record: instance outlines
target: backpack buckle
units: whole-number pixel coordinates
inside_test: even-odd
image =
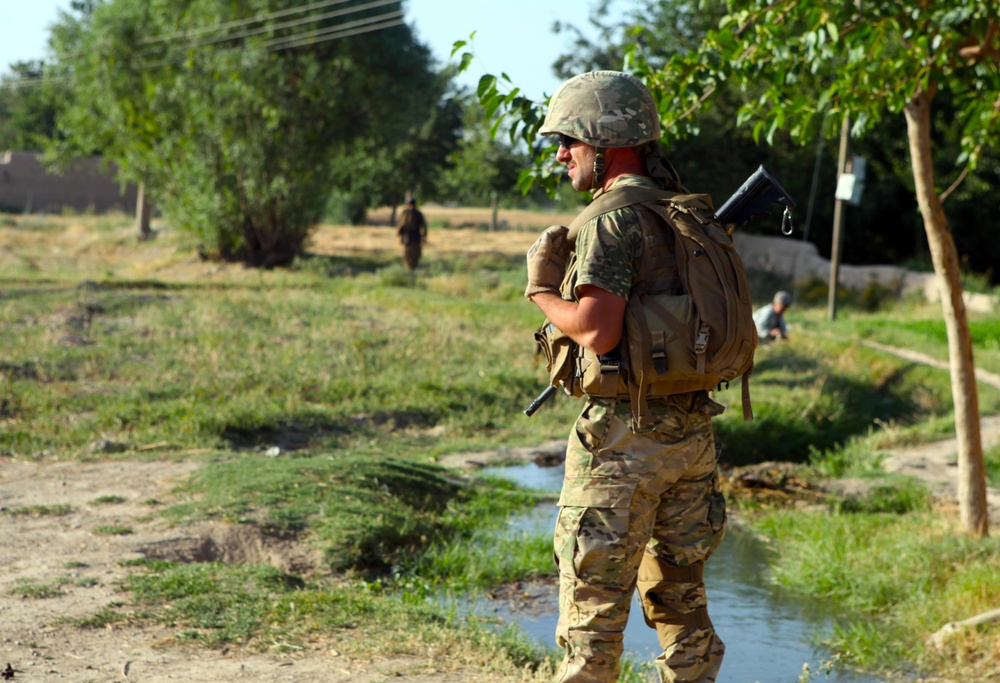
[[[621,364],[621,358],[613,358],[606,355],[599,356],[600,364],[600,371],[602,375],[615,374],[620,374]]]
[[[694,348],[695,352],[699,355],[706,352],[709,335],[709,330],[703,326],[698,332],[695,339]]]

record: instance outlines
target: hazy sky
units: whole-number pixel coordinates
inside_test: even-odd
[[[552,93],[560,82],[552,73],[551,65],[557,57],[569,49],[571,38],[566,34],[552,34],[551,28],[554,21],[570,22],[583,29],[590,28],[587,19],[593,0],[404,0],[406,22],[415,29],[419,39],[430,46],[441,65],[447,62],[455,40],[465,40],[475,30],[474,49],[478,59],[458,83],[474,87],[483,73],[506,73],[527,96],[537,100]],[[58,10],[70,8],[70,0],[0,0],[3,34],[0,40],[0,71],[6,72],[9,64],[15,61],[41,58],[45,56],[48,28],[58,19]],[[637,0],[619,0],[611,7],[622,8],[633,6]]]

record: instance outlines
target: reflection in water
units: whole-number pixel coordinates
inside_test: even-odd
[[[767,550],[758,539],[731,527],[720,548],[706,564],[705,575],[711,617],[726,646],[726,654],[719,681],[738,683],[793,683],[798,681],[805,663],[814,672],[819,672],[831,654],[810,644],[813,635],[824,630],[831,615],[818,604],[784,600],[767,582]],[[545,646],[553,647],[558,607],[554,580],[550,593],[537,601],[530,613],[489,605],[491,614],[506,623],[517,623],[525,633]],[[637,662],[651,662],[660,652],[655,632],[646,625],[636,598],[625,634],[624,645],[628,655]],[[507,478],[527,487],[549,491],[558,491],[562,482],[562,467],[541,468],[533,464],[483,470],[483,474]],[[548,504],[538,506],[533,512],[512,519],[506,532],[514,535],[531,534],[552,535],[557,507]],[[838,671],[826,676],[820,673],[816,679],[835,683],[875,683],[879,679],[847,671]]]

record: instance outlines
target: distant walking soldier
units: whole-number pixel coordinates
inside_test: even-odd
[[[411,270],[417,269],[422,253],[422,246],[427,240],[427,226],[423,214],[417,209],[415,200],[411,198],[407,203],[407,207],[402,213],[398,228],[398,234],[401,242],[404,246],[404,259],[407,267]]]
[[[587,399],[569,438],[554,544],[560,582],[559,617],[556,640],[565,651],[556,679],[560,683],[613,683],[618,680],[625,628],[634,591],[638,588],[647,625],[656,629],[663,651],[654,663],[662,682],[716,682],[725,649],[709,618],[701,568],[722,541],[726,525],[725,499],[720,491],[712,418],[725,410],[703,389],[644,393],[630,372],[620,373],[622,344],[632,349],[625,317],[630,298],[653,282],[650,273],[657,273],[657,291],[681,295],[677,257],[666,220],[645,204],[620,202],[613,197],[660,195],[710,223],[715,218],[703,195],[688,195],[659,147],[660,125],[655,100],[640,80],[621,72],[599,71],[578,75],[562,84],[552,97],[540,135],[555,136],[559,143],[556,159],[565,164],[574,189],[594,194],[594,204],[568,228],[556,225],[544,231],[527,255],[528,285],[525,295],[545,313],[554,342],[546,347],[549,358],[564,357],[561,344],[569,337],[573,371],[563,387],[575,386]]]

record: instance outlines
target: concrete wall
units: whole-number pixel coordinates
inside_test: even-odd
[[[800,280],[817,277],[828,283],[831,269],[830,261],[821,257],[815,245],[792,237],[777,237],[754,235],[742,233],[738,230],[733,234],[736,247],[748,270],[762,270],[795,280]],[[873,280],[902,294],[917,292],[930,301],[940,301],[939,279],[935,274],[909,271],[898,267],[881,265],[865,266],[840,265],[838,279],[841,285],[850,288],[863,288]],[[970,310],[985,312],[997,312],[1000,308],[1000,302],[997,298],[982,294],[964,293],[966,305]]]
[[[115,210],[130,213],[135,213],[137,191],[133,184],[123,185],[113,179],[114,168],[104,169],[99,158],[91,158],[74,161],[62,174],[49,173],[41,164],[37,154],[28,152],[8,152],[0,152],[0,210],[19,213],[26,212],[60,213],[66,208],[81,212],[91,211],[101,213]]]

